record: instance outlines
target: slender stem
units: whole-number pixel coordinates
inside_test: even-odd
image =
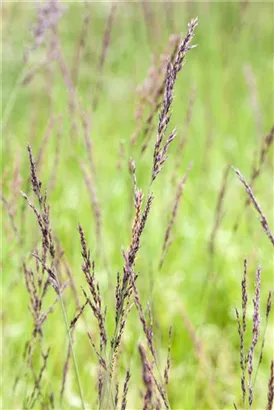
[[[81,406],[83,410],[85,410],[85,406],[84,402],[82,389],[80,380],[79,371],[73,346],[71,335],[71,333],[68,322],[67,315],[65,309],[64,303],[61,292],[60,295],[60,299],[62,310],[64,320],[66,327],[68,337],[70,346],[75,370],[78,387],[81,401]]]
[[[6,105],[3,111],[2,119],[1,124],[1,131],[2,133],[8,121],[10,115],[14,106],[19,88],[20,83],[21,83],[24,78],[28,68],[25,63],[20,71],[13,88],[9,95]]]
[[[114,333],[113,341],[113,345],[110,352],[109,356],[107,373],[106,375],[104,384],[102,392],[102,400],[99,404],[99,410],[101,410],[104,399],[105,394],[107,394],[106,401],[106,407],[104,408],[108,409],[110,398],[112,396],[111,391],[111,382],[110,371],[111,367],[114,357],[114,352],[117,339],[118,335],[120,322],[124,306],[124,295],[122,298],[122,303],[121,308],[117,317],[117,321]],[[108,388],[109,385],[109,390]]]
[[[253,388],[254,388],[256,381],[258,372],[262,357],[265,340],[265,337],[268,323],[268,319],[267,317],[266,322],[264,329],[262,341],[260,352],[260,354],[258,362],[256,369],[254,378],[253,383]]]

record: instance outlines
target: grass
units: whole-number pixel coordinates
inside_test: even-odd
[[[147,76],[152,54],[158,56],[166,50],[170,33],[184,33],[191,18],[199,16],[194,42],[199,46],[187,54],[185,64],[176,81],[169,132],[176,126],[178,135],[170,145],[166,164],[151,188],[154,197],[143,233],[134,271],[138,276],[136,284],[146,319],[148,300],[153,314],[154,343],[159,367],[163,378],[169,343],[169,329],[172,324],[171,363],[167,393],[171,409],[229,409],[235,403],[241,408],[241,379],[238,326],[235,309],[241,306],[241,284],[244,258],[248,261],[248,291],[253,295],[256,267],[261,264],[261,311],[263,327],[265,306],[269,291],[273,291],[273,248],[252,205],[245,206],[248,195],[230,165],[237,167],[248,183],[252,177],[254,152],[258,163],[263,140],[273,125],[273,96],[269,84],[273,74],[273,5],[268,3],[175,3],[170,5],[168,14],[162,3],[119,3],[114,11],[109,3],[67,3],[67,9],[58,24],[58,35],[66,67],[78,67],[77,96],[89,121],[95,176],[92,172],[80,116],[76,116],[76,132],[72,133],[73,119],[68,102],[72,98],[56,61],[38,71],[25,86],[18,86],[18,80],[46,58],[50,37],[31,54],[26,67],[23,63],[26,46],[33,43],[30,29],[37,15],[34,3],[4,3],[2,10],[3,41],[2,86],[2,196],[7,202],[2,202],[2,380],[2,409],[23,408],[24,399],[33,389],[33,380],[22,357],[25,344],[32,336],[33,325],[24,278],[23,261],[34,270],[35,262],[31,256],[34,245],[40,241],[40,233],[34,215],[26,206],[20,192],[24,190],[34,202],[29,182],[29,163],[26,145],[30,144],[36,162],[41,148],[42,156],[37,169],[38,177],[48,189],[52,233],[64,251],[59,270],[61,284],[68,280],[66,265],[70,270],[81,305],[86,301],[81,289],[89,290],[83,273],[78,223],[82,227],[95,264],[95,278],[99,282],[103,308],[107,306],[106,333],[113,336],[115,329],[115,291],[117,270],[123,276],[123,266],[127,266],[122,250],[127,250],[131,240],[131,228],[134,215],[134,188],[128,162],[131,157],[136,163],[137,186],[146,194],[151,172],[153,153],[157,135],[158,113],[153,118],[153,131],[146,150],[142,155],[143,135],[132,146],[130,139],[139,124],[134,118],[138,100],[136,88]],[[143,408],[139,389],[145,391],[143,380],[147,365],[142,355],[142,345],[150,358],[147,342],[136,308],[131,308],[122,339],[117,374],[120,385],[120,404],[126,372],[130,367],[131,376],[128,384],[127,409]],[[59,408],[59,398],[68,342],[61,306],[58,302],[43,326],[43,342],[50,350],[42,380],[43,395],[54,394],[55,408]],[[97,325],[91,311],[86,307],[72,334],[74,350],[86,408],[97,408],[98,361],[86,333],[87,328],[97,344],[98,340]],[[252,190],[273,234],[273,147],[270,143]],[[270,361],[272,357],[273,320],[270,314],[263,357],[254,388],[253,409],[266,408]],[[82,408],[74,370],[70,361],[62,408]],[[184,186],[170,234],[172,241],[159,270],[166,231],[171,219],[178,186],[191,162],[193,163]],[[85,165],[93,186],[101,214],[101,240],[99,244],[93,205],[83,175],[81,163]],[[69,321],[74,318],[77,300],[70,285],[62,294],[65,311]],[[114,15],[104,65],[98,70],[105,30],[110,13]],[[85,45],[79,57],[75,58],[86,12],[89,16]],[[223,198],[212,253],[210,246],[220,194]],[[247,310],[247,345],[252,341],[252,302]],[[183,126],[194,87],[195,97],[189,125]],[[56,296],[50,287],[43,303],[45,309],[51,306]],[[34,360],[37,371],[44,365],[38,350]],[[186,140],[181,157],[177,155],[180,138],[185,135]],[[55,120],[44,145],[46,129],[54,116]],[[20,377],[15,393],[11,393],[18,373]],[[174,167],[180,158],[174,178]],[[40,408],[39,399],[34,408]]]

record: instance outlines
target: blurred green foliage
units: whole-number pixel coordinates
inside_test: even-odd
[[[185,64],[176,84],[171,127],[177,127],[178,138],[172,144],[167,162],[153,188],[155,198],[142,241],[136,268],[138,283],[144,305],[148,299],[153,308],[156,346],[162,368],[166,359],[169,325],[173,325],[171,374],[168,391],[172,409],[219,409],[232,408],[233,402],[240,403],[239,343],[234,308],[241,306],[241,282],[244,257],[248,260],[249,292],[253,294],[256,266],[262,264],[261,306],[264,310],[268,291],[273,289],[273,250],[252,207],[244,208],[246,193],[234,173],[230,171],[223,206],[223,216],[216,238],[214,258],[210,257],[209,244],[223,172],[227,164],[237,166],[249,181],[255,153],[258,157],[263,138],[271,129],[273,118],[273,7],[272,3],[230,2],[145,3],[151,19],[147,25],[143,3],[119,3],[115,13],[110,43],[102,73],[98,75],[98,64],[102,48],[102,40],[110,7],[109,3],[67,3],[67,9],[58,26],[58,32],[67,67],[73,67],[84,15],[88,12],[90,19],[85,46],[79,60],[79,73],[76,89],[81,104],[89,114],[96,171],[96,185],[103,223],[102,244],[108,267],[97,250],[94,219],[89,197],[78,161],[88,162],[80,120],[77,120],[77,132],[71,133],[72,122],[68,106],[68,91],[56,62],[38,71],[26,86],[18,85],[24,74],[45,60],[49,39],[31,53],[28,64],[24,66],[23,59],[27,47],[33,43],[31,30],[36,14],[35,3],[13,3],[2,5],[2,99],[3,103],[2,178],[2,195],[12,203],[15,220],[22,237],[21,244],[13,233],[7,211],[3,207],[2,244],[3,400],[2,409],[21,408],[26,388],[23,376],[15,394],[11,393],[15,377],[23,366],[22,355],[25,343],[31,335],[32,324],[24,282],[22,261],[29,258],[33,246],[39,238],[39,231],[33,214],[27,209],[25,220],[21,220],[23,201],[18,190],[28,190],[29,169],[26,145],[28,141],[37,156],[49,118],[54,114],[62,116],[60,135],[55,127],[44,150],[39,176],[46,188],[51,182],[57,139],[60,138],[60,160],[56,173],[56,186],[49,196],[53,232],[58,236],[81,296],[81,286],[85,286],[81,268],[80,243],[76,225],[80,222],[86,232],[92,256],[96,261],[96,275],[102,289],[102,298],[108,309],[108,331],[113,330],[116,274],[123,266],[121,249],[129,245],[134,208],[131,178],[128,171],[128,160],[131,156],[136,162],[138,185],[146,192],[151,166],[157,119],[153,136],[145,153],[141,154],[142,134],[133,147],[130,138],[137,126],[134,116],[138,99],[136,88],[146,78],[153,55],[159,56],[165,49],[172,33],[185,33],[189,19],[198,15],[199,23],[194,42],[199,46],[188,53]],[[189,163],[193,162],[172,234],[173,242],[168,252],[162,270],[158,268],[165,231],[174,201],[176,186],[171,179],[179,139],[184,131],[184,123],[192,87],[197,91],[186,145],[180,163],[179,176],[183,176]],[[127,366],[132,370],[127,408],[141,408],[139,390],[142,386],[142,376],[137,343],[145,339],[134,308],[128,318],[119,364],[121,383]],[[60,308],[58,307],[45,324],[44,338],[52,348],[44,381],[46,388],[58,397],[66,351],[67,339]],[[75,334],[75,348],[86,402],[92,407],[96,400],[96,358],[89,345],[84,328],[80,323]],[[254,187],[257,199],[273,228],[273,148]],[[254,409],[264,408],[267,398],[267,385],[273,338],[273,320],[268,327],[265,352],[254,393]],[[251,67],[256,83],[257,101],[262,120],[261,131],[257,126],[251,94],[244,69],[247,64]],[[78,393],[71,365],[65,397],[65,408],[78,408]],[[69,318],[73,316],[75,309],[74,295],[69,288],[64,297]],[[196,346],[184,319],[186,315],[201,344],[203,353]],[[98,331],[89,311],[85,317],[91,332]],[[116,168],[120,143],[125,147],[120,169]],[[97,109],[91,108],[97,92],[99,97]],[[252,328],[252,303],[250,298],[249,323]],[[239,218],[239,229],[235,234],[232,227]],[[18,170],[17,185],[13,187],[14,175]]]

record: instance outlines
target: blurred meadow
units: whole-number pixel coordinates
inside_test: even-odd
[[[153,315],[153,336],[157,359],[154,373],[163,379],[170,342],[170,361],[169,380],[166,388],[170,409],[225,409],[240,408],[265,409],[268,402],[270,363],[273,358],[273,311],[270,315],[265,336],[264,352],[253,389],[253,406],[242,404],[240,356],[240,342],[235,308],[242,309],[242,279],[246,257],[248,295],[246,348],[251,344],[254,288],[257,267],[261,264],[261,331],[253,362],[258,363],[265,325],[265,311],[269,291],[273,292],[273,247],[260,223],[260,218],[232,166],[238,169],[250,185],[273,233],[273,28],[274,12],[273,3],[260,2],[78,2],[3,2],[2,7],[2,91],[1,198],[2,230],[1,253],[2,283],[2,409],[26,409],[121,408],[123,385],[127,368],[130,372],[126,409],[167,408],[154,388],[155,407],[144,407],[144,393],[148,387],[144,380],[140,344],[149,350],[136,305],[128,313],[110,391],[119,383],[119,404],[98,405],[98,358],[89,341],[88,331],[98,347],[100,337],[97,324],[91,309],[87,307],[73,329],[73,349],[79,373],[78,379],[71,358],[65,370],[69,339],[59,301],[43,323],[43,329],[31,355],[27,355],[26,343],[33,338],[34,320],[29,306],[31,295],[26,286],[26,265],[34,272],[40,269],[34,256],[41,247],[41,234],[35,215],[19,191],[23,192],[38,206],[30,182],[30,168],[27,144],[31,147],[38,177],[47,191],[47,202],[50,207],[50,224],[57,257],[52,263],[61,284],[68,282],[62,293],[62,301],[69,323],[86,300],[81,288],[89,290],[81,267],[83,262],[78,223],[82,226],[95,266],[95,277],[99,283],[103,309],[107,308],[105,324],[109,344],[115,328],[115,295],[117,272],[123,277],[124,253],[131,242],[131,228],[135,213],[134,186],[128,160],[135,160],[137,184],[146,197],[150,177],[162,96],[156,106],[153,93],[165,76],[165,62],[179,35],[185,36],[190,19],[199,17],[192,44],[198,46],[188,51],[181,71],[176,78],[169,131],[176,127],[176,136],[170,145],[166,163],[151,188],[154,196],[134,267],[137,285],[146,319]],[[171,228],[168,248],[162,251],[181,180],[189,169],[178,204],[174,223]],[[56,292],[50,286],[43,300],[43,311],[47,312],[56,298]],[[62,401],[60,397],[64,374],[66,378]],[[40,354],[50,347],[48,359]],[[79,383],[81,387],[84,404],[80,400]]]

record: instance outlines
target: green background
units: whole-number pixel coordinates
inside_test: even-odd
[[[171,145],[167,162],[153,187],[154,199],[137,260],[138,285],[144,307],[149,300],[153,311],[155,344],[162,372],[166,361],[169,325],[173,326],[170,379],[168,390],[171,407],[175,409],[231,409],[234,401],[241,408],[239,344],[234,308],[241,308],[241,284],[244,257],[248,259],[248,279],[249,299],[247,344],[252,330],[252,298],[257,265],[262,264],[261,306],[263,330],[265,305],[269,290],[273,290],[273,247],[261,228],[258,216],[252,207],[245,208],[246,192],[234,172],[230,170],[223,205],[223,216],[217,234],[213,259],[209,251],[209,241],[215,218],[215,211],[225,166],[230,165],[237,167],[249,181],[255,153],[258,157],[263,138],[273,126],[273,3],[208,3],[146,3],[146,10],[143,3],[119,3],[115,12],[109,45],[102,73],[98,73],[98,64],[102,50],[102,39],[111,5],[107,3],[66,3],[67,9],[58,25],[58,32],[65,61],[70,70],[76,65],[79,70],[78,81],[74,84],[78,98],[89,117],[96,170],[96,188],[102,216],[102,244],[96,243],[94,217],[79,162],[88,162],[80,119],[75,134],[71,132],[72,120],[68,107],[68,91],[56,62],[40,68],[26,86],[19,84],[24,75],[44,61],[50,46],[48,35],[42,45],[32,50],[27,65],[22,62],[26,49],[33,44],[32,30],[36,14],[35,3],[14,3],[2,5],[2,194],[8,201],[22,240],[14,235],[6,207],[2,211],[2,409],[20,409],[27,390],[32,388],[22,375],[15,393],[11,394],[14,379],[24,367],[22,356],[26,341],[30,338],[33,326],[24,281],[22,264],[25,259],[32,266],[30,252],[40,236],[34,215],[27,208],[23,222],[21,217],[24,201],[19,192],[28,190],[29,167],[26,144],[30,142],[35,158],[40,149],[48,122],[52,115],[61,115],[49,137],[38,172],[44,187],[50,186],[53,172],[56,178],[54,189],[48,194],[53,232],[59,239],[65,253],[64,257],[72,273],[82,302],[81,286],[87,287],[81,269],[81,251],[77,227],[80,222],[86,234],[92,257],[96,260],[96,276],[100,284],[103,303],[108,308],[107,323],[110,336],[114,323],[116,274],[123,266],[122,248],[129,247],[134,208],[132,182],[128,169],[129,157],[136,161],[138,186],[146,192],[151,168],[157,121],[147,150],[141,155],[142,134],[133,147],[129,140],[139,123],[134,119],[138,98],[136,87],[146,79],[153,55],[158,57],[166,48],[171,33],[186,33],[188,20],[198,15],[199,23],[194,40],[198,47],[188,53],[185,64],[177,80],[170,128],[177,127],[177,137]],[[130,367],[132,375],[129,387],[128,409],[141,408],[142,372],[137,345],[146,341],[134,307],[128,318],[119,361],[119,378],[122,385],[126,367]],[[54,391],[57,409],[63,368],[68,342],[59,304],[44,325],[44,338],[51,351],[43,382],[45,391]],[[74,338],[76,355],[87,408],[96,408],[96,357],[89,344],[85,331],[86,327],[97,337],[97,328],[91,312],[85,311],[85,322],[78,322]],[[184,132],[184,123],[191,91],[194,86],[196,94],[187,140],[180,162],[177,180],[184,175],[189,163],[193,161],[172,232],[173,242],[168,251],[162,270],[158,268],[165,231],[170,217],[176,192],[176,185],[172,179],[178,143]],[[273,147],[254,186],[254,192],[269,222],[273,228]],[[262,409],[266,406],[270,359],[273,354],[273,319],[267,329],[265,351],[254,391],[254,409]],[[65,393],[64,408],[80,408],[74,372],[71,364]],[[75,59],[78,41],[86,12],[90,19],[85,44],[79,59]],[[63,295],[69,320],[74,316],[76,299],[69,287]],[[255,106],[245,72],[246,64],[251,68],[255,81]],[[124,148],[120,170],[117,166],[120,143]],[[55,153],[59,145],[60,151],[58,167],[53,169]],[[51,289],[45,302],[48,307],[56,297]],[[99,97],[97,108],[92,109],[96,93]],[[239,228],[235,234],[232,227],[238,220]],[[256,123],[256,113],[261,116],[261,125]],[[149,24],[145,23],[146,12],[149,16]],[[61,277],[67,279],[62,266]],[[106,270],[103,253],[107,262]]]

